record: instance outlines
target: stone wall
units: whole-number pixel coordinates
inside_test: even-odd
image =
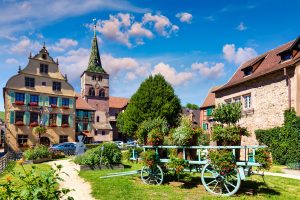
[[[255,136],[254,131],[258,129],[264,129],[282,125],[284,121],[284,112],[288,107],[288,88],[286,80],[284,76],[283,70],[280,70],[271,74],[263,76],[251,81],[246,82],[218,92],[216,92],[216,106],[220,103],[224,103],[228,99],[237,97],[241,97],[242,103],[243,101],[243,95],[251,94],[251,106],[249,110],[245,110],[243,103],[243,116],[239,123],[242,127],[247,127],[251,133],[251,137],[245,137],[241,140],[243,145],[254,145],[258,144]],[[288,74],[291,79],[291,101],[292,107],[296,107],[296,79],[294,75],[295,70],[294,66],[288,69]]]

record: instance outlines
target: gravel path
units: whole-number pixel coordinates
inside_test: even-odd
[[[264,173],[265,175],[276,176],[287,178],[297,179],[300,180],[300,175],[287,174],[279,173],[265,172]]]
[[[89,183],[84,181],[78,174],[79,170],[79,165],[77,165],[73,162],[68,159],[69,160],[62,160],[52,161],[47,164],[50,164],[53,168],[55,165],[59,165],[59,164],[63,166],[62,171],[66,173],[67,174],[61,174],[61,177],[65,180],[62,182],[60,182],[60,186],[63,188],[75,189],[69,193],[69,196],[71,196],[76,200],[94,200],[94,199],[91,194],[91,187]]]

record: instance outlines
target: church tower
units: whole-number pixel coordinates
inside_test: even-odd
[[[96,33],[96,24],[94,27],[94,34],[90,56],[87,68],[81,76],[81,97],[91,106],[96,110],[94,118],[94,129],[96,132],[101,131],[102,135],[103,133],[108,131],[112,128],[109,124],[109,74],[103,69],[100,57]]]

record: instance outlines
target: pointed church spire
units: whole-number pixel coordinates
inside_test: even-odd
[[[102,67],[98,45],[96,33],[96,19],[93,19],[94,23],[94,36],[93,38],[91,52],[89,60],[87,69],[86,71],[102,73],[106,73]]]

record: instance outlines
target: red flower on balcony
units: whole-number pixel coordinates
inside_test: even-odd
[[[53,127],[57,127],[57,125],[55,124],[51,124],[48,126]]]
[[[15,122],[15,125],[18,126],[23,126],[24,124],[24,122],[22,121],[19,121]]]
[[[52,109],[53,108],[56,108],[58,106],[55,104],[51,104]]]
[[[38,126],[38,122],[34,122],[30,123],[31,128],[32,127],[34,127]]]
[[[15,104],[18,105],[24,105],[24,102],[22,101],[15,101]]]
[[[69,106],[62,106],[63,109],[69,109]]]
[[[69,124],[63,124],[60,126],[64,128],[69,127]]]
[[[32,106],[38,106],[38,102],[30,102],[29,105]]]

